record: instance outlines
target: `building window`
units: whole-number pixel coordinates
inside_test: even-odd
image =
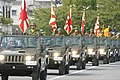
[[[12,16],[16,16],[17,15],[17,11],[16,10],[12,10]]]

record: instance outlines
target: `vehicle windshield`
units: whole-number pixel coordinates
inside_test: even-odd
[[[98,42],[100,46],[106,46],[110,43],[105,39],[100,39],[99,42]]]
[[[64,40],[66,44],[68,44],[72,46],[76,46],[80,45],[80,39],[77,37],[66,37]]]
[[[43,44],[46,46],[52,46],[53,44],[53,38],[51,37],[44,37],[46,38],[42,38],[44,39]]]
[[[38,39],[39,38],[31,37],[27,37],[13,36],[4,36],[6,37],[2,37],[1,40],[1,47],[4,48],[38,48],[38,43],[37,45]]]
[[[54,37],[53,40],[54,46],[63,46],[63,38],[59,37]]]
[[[94,45],[94,38],[85,38],[83,42],[84,42],[85,45]]]

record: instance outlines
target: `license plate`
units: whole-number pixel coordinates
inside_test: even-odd
[[[54,60],[58,60],[59,61],[60,60],[61,62],[62,58],[63,57],[54,57]]]
[[[79,55],[72,55],[72,57],[73,57],[77,58],[81,56]]]
[[[37,61],[26,61],[26,65],[37,65]]]

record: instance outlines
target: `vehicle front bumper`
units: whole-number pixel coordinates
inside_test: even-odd
[[[12,76],[30,76],[32,73],[36,68],[35,64],[34,66],[30,65],[29,67],[29,65],[21,64],[0,64],[0,73],[3,74],[9,75]]]
[[[63,60],[62,59],[58,60],[53,59],[49,59],[48,68],[49,69],[57,69],[62,62]]]

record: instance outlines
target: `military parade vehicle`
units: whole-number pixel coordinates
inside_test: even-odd
[[[46,63],[47,65],[45,54],[46,53],[42,52],[44,50],[41,50],[41,42],[39,38],[39,37],[32,36],[26,35],[3,35],[5,36],[1,36],[0,45],[0,72],[2,80],[8,80],[9,76],[31,76],[32,78],[32,80],[46,80],[47,71],[46,68]]]
[[[64,38],[62,37],[54,37],[50,36],[52,37],[48,36],[49,37],[46,36],[42,38],[45,40],[43,40],[44,42],[44,46],[45,44],[46,51],[48,54],[48,64],[47,68],[50,69],[58,69],[59,70],[59,74],[62,75],[70,73],[69,72],[69,59],[70,61],[69,57],[70,59],[69,55],[70,51],[69,46],[67,43],[67,41],[65,45]]]
[[[110,45],[108,39],[109,38],[102,37],[104,38],[99,38],[98,43],[100,55],[99,56],[99,60],[102,60],[104,64],[109,64],[109,60],[110,52],[109,53]]]
[[[97,39],[96,37],[86,37],[88,36],[84,37],[86,39],[83,40],[85,45],[85,47],[87,51],[87,59],[86,57],[87,62],[90,61],[92,62],[92,66],[98,66],[99,64],[99,52],[98,48]]]
[[[82,38],[80,37],[64,37],[65,42],[66,41],[69,40],[70,41],[69,45],[70,43],[71,52],[70,56],[71,56],[69,64],[71,65],[75,65],[76,66],[78,70],[83,69],[85,69],[86,63],[86,54],[85,49],[82,43]]]
[[[118,50],[119,52],[118,57],[118,61],[120,61],[120,39],[118,39]]]
[[[114,61],[118,61],[119,49],[118,44],[119,46],[118,42],[119,43],[117,39],[113,39],[113,43],[114,51]]]
[[[110,50],[110,62],[115,62],[116,60],[116,55],[117,57],[116,50],[116,41],[113,39],[109,39],[110,43],[110,47],[109,52]]]

